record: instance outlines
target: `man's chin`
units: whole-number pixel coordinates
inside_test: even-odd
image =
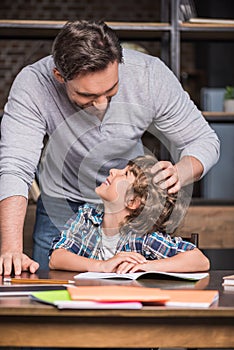
[[[89,114],[97,116],[104,116],[104,115],[106,112],[108,108],[108,105],[107,107],[102,109],[103,108],[98,109],[93,106],[88,106],[90,107],[84,107],[83,110],[84,110]]]

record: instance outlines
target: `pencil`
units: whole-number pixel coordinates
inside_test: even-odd
[[[65,280],[47,279],[39,279],[21,278],[4,278],[3,281],[4,283],[19,284],[72,284],[76,282],[72,280]]]

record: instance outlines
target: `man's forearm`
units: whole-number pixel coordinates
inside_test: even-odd
[[[0,201],[0,222],[1,244],[1,254],[8,252],[23,252],[23,229],[27,206],[27,199],[22,196],[13,196]]]
[[[175,165],[177,169],[179,179],[182,187],[199,180],[201,177],[204,170],[202,163],[196,158],[192,156],[185,156]]]

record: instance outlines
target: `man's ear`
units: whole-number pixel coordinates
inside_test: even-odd
[[[141,204],[141,199],[138,197],[134,197],[136,198],[130,199],[128,200],[126,204],[126,207],[131,210],[135,210],[135,209],[139,208],[139,207]]]
[[[58,82],[63,83],[65,82],[64,79],[61,74],[56,67],[55,69],[54,67],[53,72],[53,73],[55,77]]]

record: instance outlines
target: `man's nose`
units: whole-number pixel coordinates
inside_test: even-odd
[[[96,109],[101,110],[106,110],[106,109],[108,105],[108,97],[106,96],[99,96],[99,97],[94,100],[96,101],[93,101],[93,105]]]

